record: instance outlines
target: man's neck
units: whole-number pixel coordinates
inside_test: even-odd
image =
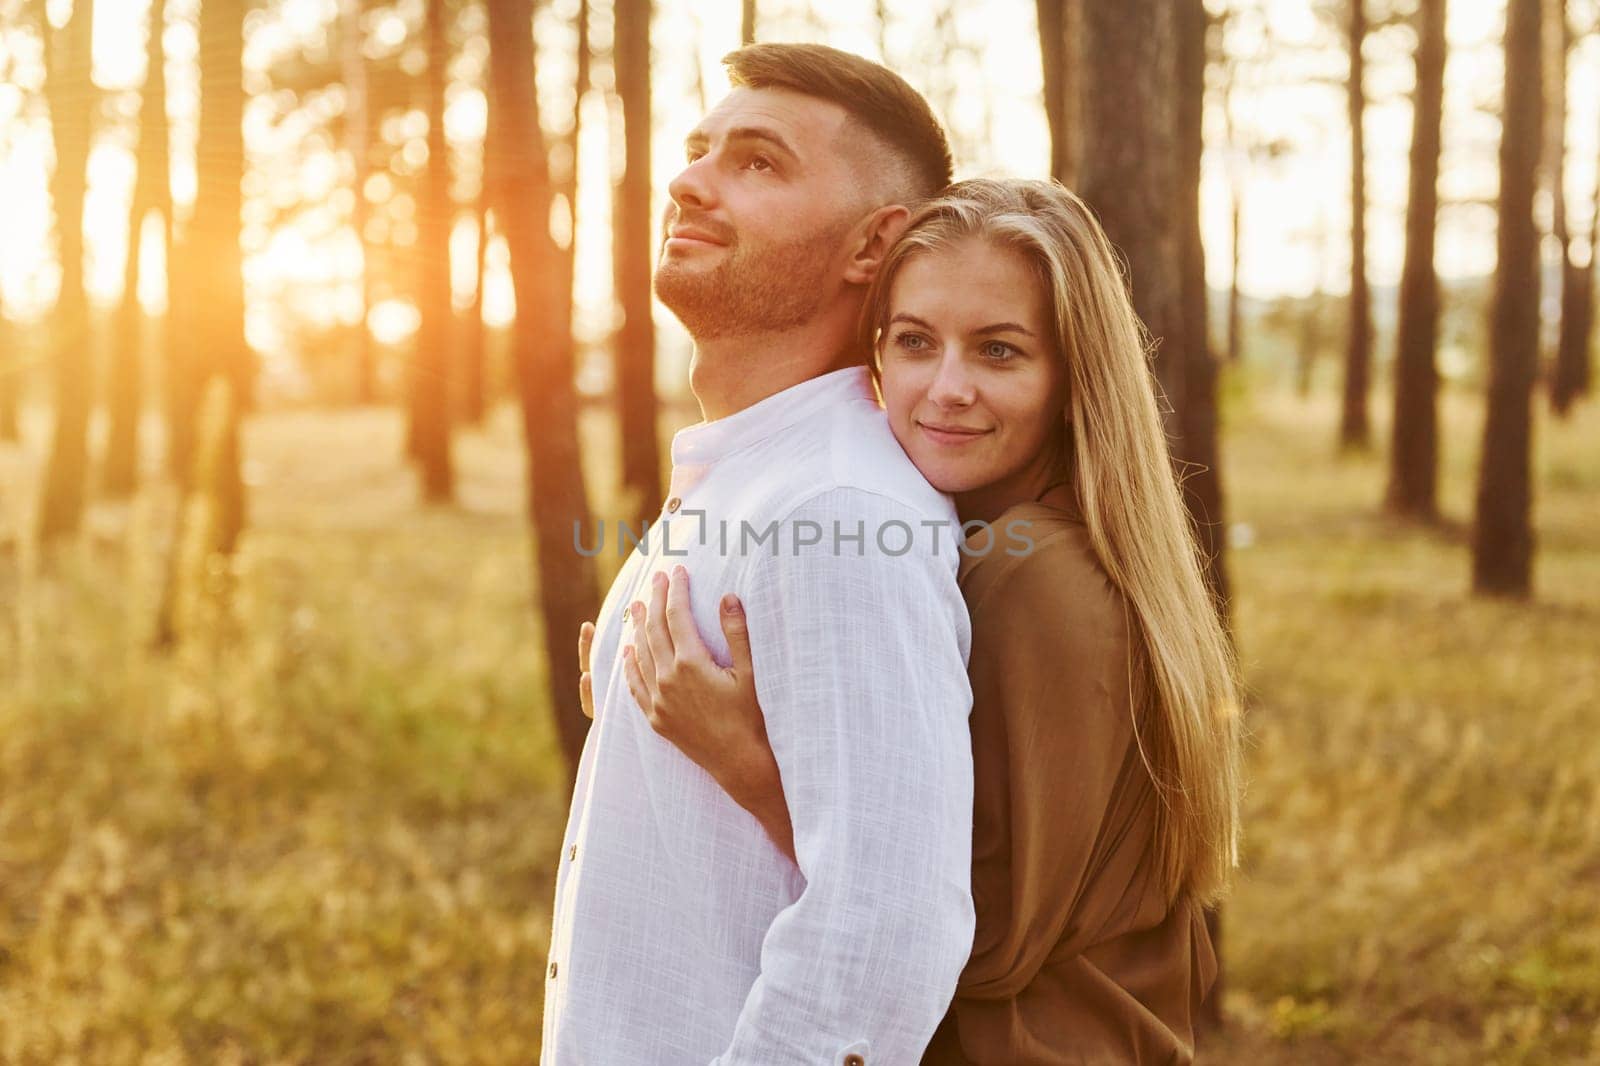
[[[816,322],[776,333],[730,336],[697,341],[690,369],[690,385],[706,422],[730,416],[766,398],[802,382],[842,368],[865,363],[865,356],[845,339],[850,335],[829,323]]]

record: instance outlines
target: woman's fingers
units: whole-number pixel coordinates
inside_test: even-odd
[[[741,679],[753,679],[753,665],[747,621],[742,604],[736,595],[729,593],[722,598],[720,617],[721,626],[729,647],[732,668]]]
[[[633,623],[630,638],[634,654],[638,660],[638,667],[648,695],[653,700],[656,690],[657,666],[652,647],[645,632],[647,614],[644,605],[636,601],[630,607],[630,617]]]
[[[625,646],[622,653],[624,677],[630,692],[649,721],[654,725],[653,701],[644,680],[638,659],[632,646]]]
[[[679,564],[669,573],[665,610],[667,629],[677,657],[681,661],[697,660],[709,657],[693,617],[690,602],[688,571]]]
[[[659,680],[661,674],[674,666],[676,657],[672,635],[668,632],[666,619],[667,581],[665,574],[658,572],[652,576],[652,587],[644,627],[644,636],[656,668],[655,680]]]
[[[594,713],[592,687],[592,677],[589,665],[594,629],[593,623],[586,621],[581,625],[578,646],[580,673],[579,688],[581,709],[587,718],[594,719]]]

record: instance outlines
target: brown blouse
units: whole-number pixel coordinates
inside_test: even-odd
[[[989,554],[964,556],[958,578],[973,621],[970,672],[974,700],[971,720],[975,781],[972,891],[976,910],[975,944],[952,1004],[924,1056],[924,1066],[1055,1066],[1059,1064],[1182,1064],[1193,1062],[1193,1027],[1198,1005],[1216,977],[1216,961],[1199,906],[1188,899],[1166,905],[1152,855],[1157,794],[1140,755],[1132,726],[1130,617],[1121,594],[1106,577],[1077,513],[1048,503],[1017,504],[968,542],[976,548],[993,535]],[[1028,555],[1007,555],[1024,547],[1021,537],[1034,541]],[[1009,522],[1032,523],[1008,532]]]

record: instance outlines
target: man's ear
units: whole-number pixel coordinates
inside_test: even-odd
[[[908,226],[910,219],[910,210],[905,204],[891,204],[876,209],[864,219],[859,229],[853,252],[846,265],[844,279],[846,283],[866,285],[871,283],[888,251]]]

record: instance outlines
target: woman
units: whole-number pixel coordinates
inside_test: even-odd
[[[1200,907],[1219,897],[1234,861],[1238,751],[1235,664],[1206,587],[1170,466],[1140,328],[1125,292],[1113,250],[1086,205],[1061,187],[1040,182],[979,180],[960,183],[920,209],[885,261],[866,306],[879,388],[895,437],[929,482],[954,498],[961,519],[1013,531],[1025,520],[1031,551],[996,550],[993,528],[969,535],[958,577],[971,617],[972,740],[975,778],[972,888],[977,920],[972,956],[924,1063],[1167,1063],[1192,1061],[1194,1014],[1217,972]],[[661,618],[668,598],[687,595],[687,575],[680,570],[655,586],[650,607],[634,605],[635,641],[623,651],[629,687],[655,728],[708,771],[793,859],[793,843],[778,768],[766,739],[742,614],[731,596],[721,613],[734,663],[725,669],[692,642],[669,640]]]

